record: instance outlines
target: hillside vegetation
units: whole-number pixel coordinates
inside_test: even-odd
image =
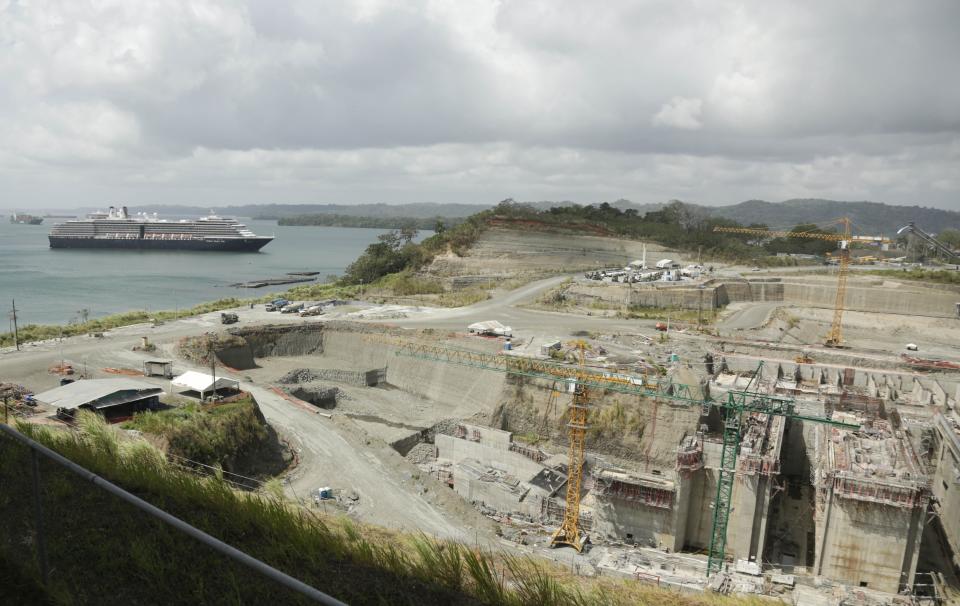
[[[214,467],[246,476],[266,476],[280,473],[286,466],[283,450],[273,429],[266,423],[253,397],[247,396],[235,402],[203,405],[192,401],[178,407],[156,412],[138,412],[133,419],[123,424],[125,429],[134,429],[161,439],[166,445],[166,451],[188,466],[194,465]]]
[[[441,231],[446,227],[454,226],[462,222],[464,218],[454,217],[407,217],[377,216],[363,216],[336,214],[318,214],[305,214],[278,218],[277,225],[294,226],[324,226],[358,228],[434,230]]]
[[[504,554],[493,554],[457,543],[395,533],[295,508],[276,495],[239,493],[217,478],[199,478],[168,465],[160,453],[144,441],[124,439],[118,430],[91,414],[81,413],[78,432],[62,432],[21,424],[20,431],[200,529],[349,604],[628,605],[719,605],[756,604],[760,601],[674,593],[623,580],[574,578],[547,564]],[[163,525],[71,473],[44,460],[41,465],[48,556],[54,571],[48,591],[56,604],[92,603],[191,604],[251,603],[296,604],[306,601]],[[18,563],[16,574],[34,580],[38,575],[27,531],[32,526],[29,451],[8,439],[0,439],[0,473],[5,489],[0,495],[0,514],[6,522],[0,533],[0,558]]]

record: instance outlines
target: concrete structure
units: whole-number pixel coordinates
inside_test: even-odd
[[[836,279],[831,276],[789,276],[789,277],[737,278],[725,277],[703,281],[679,282],[642,282],[631,284],[574,284],[565,294],[582,304],[601,302],[646,307],[713,310],[732,303],[747,302],[782,302],[786,305],[832,309],[835,303],[836,291]],[[960,297],[960,288],[948,285],[855,278],[849,281],[844,309],[853,311],[957,318],[957,301]]]
[[[146,360],[143,365],[143,372],[145,376],[159,376],[169,379],[173,379],[173,362],[170,360]]]
[[[954,566],[960,568],[960,515],[956,514],[960,511],[960,424],[954,411],[938,412],[934,417],[934,435],[937,439],[932,449],[931,456],[935,471],[931,484],[932,498],[932,511],[937,514],[940,527],[950,547]]]
[[[438,463],[442,470],[437,477],[452,483],[454,490],[467,500],[480,506],[494,509],[508,515],[524,515],[531,519],[539,518],[547,506],[545,501],[555,495],[565,484],[566,475],[545,465],[546,454],[533,447],[514,442],[510,432],[465,423],[457,426],[453,435],[439,434],[435,436]]]
[[[817,457],[814,469],[816,541],[815,573],[844,583],[895,593],[914,584],[922,534],[929,502],[930,484],[919,459],[906,435],[895,419],[866,418],[852,413],[842,413],[840,419],[863,423],[861,432],[823,426],[817,427]]]
[[[136,412],[155,408],[159,402],[159,396],[163,393],[163,389],[151,384],[126,378],[98,379],[79,380],[36,395],[36,400],[57,410],[58,417],[72,417],[78,409],[90,410],[101,414],[111,420],[132,416]]]

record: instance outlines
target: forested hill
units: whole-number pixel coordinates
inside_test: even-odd
[[[212,209],[215,213],[226,216],[237,216],[261,219],[273,219],[318,214],[363,217],[396,218],[396,217],[422,219],[441,217],[448,218],[464,218],[493,207],[496,202],[488,204],[450,204],[444,203],[372,204],[255,204],[218,207]],[[207,215],[211,210],[209,206],[185,206],[155,205],[137,206],[129,205],[131,211],[157,212],[163,215],[174,215],[187,217]]]
[[[927,231],[938,232],[947,228],[960,229],[960,212],[916,206],[901,206],[865,201],[852,202],[818,199],[793,199],[776,203],[759,200],[751,200],[728,206],[713,206],[685,203],[699,214],[732,220],[745,225],[757,223],[775,227],[789,228],[799,224],[823,224],[843,216],[848,216],[853,220],[857,234],[891,234],[911,221]],[[298,217],[292,221],[303,225],[305,215],[338,215],[337,223],[346,225],[350,222],[345,217],[376,218],[381,221],[397,218],[424,219],[449,218],[464,218],[495,206],[496,202],[488,204],[418,203],[402,204],[263,204],[220,207],[213,209],[221,215],[274,219]],[[193,206],[130,206],[131,211],[143,211],[188,217],[205,215],[211,210],[207,207]],[[662,209],[667,203],[641,204],[622,199],[609,204],[622,210],[633,209],[640,215]],[[538,201],[524,203],[538,210],[572,205],[565,201]],[[333,224],[334,219],[325,219],[319,224]]]
[[[729,219],[745,224],[758,223],[776,227],[790,227],[803,223],[823,224],[843,216],[851,217],[857,234],[893,234],[896,230],[910,222],[914,222],[921,228],[931,232],[938,232],[947,228],[960,229],[960,212],[916,206],[898,206],[866,201],[854,202],[844,202],[820,199],[794,199],[778,203],[772,203],[760,200],[752,200],[729,206],[715,207],[699,207],[711,215]]]

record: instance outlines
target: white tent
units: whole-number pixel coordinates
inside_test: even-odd
[[[172,380],[172,385],[189,389],[198,392],[203,400],[207,392],[215,392],[220,389],[229,388],[239,390],[239,381],[225,377],[217,377],[215,383],[213,375],[194,371],[188,371]]]

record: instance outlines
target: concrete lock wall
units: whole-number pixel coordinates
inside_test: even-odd
[[[632,535],[632,540],[641,545],[676,550],[673,508],[667,509],[646,506],[642,504],[616,499],[601,499],[597,498],[593,510],[593,532],[606,536],[612,539],[624,541],[628,540],[628,535]]]
[[[912,509],[835,497],[827,507],[827,521],[817,520],[818,560],[821,574],[825,577],[854,585],[897,594],[903,581],[909,583],[911,579],[902,577],[904,562],[912,560],[908,551],[914,549],[914,534],[915,526],[922,523]],[[824,524],[826,529],[826,540],[822,539]]]
[[[451,409],[466,406],[473,406],[480,410],[490,410],[500,401],[506,379],[505,374],[406,356],[396,356],[394,348],[355,332],[327,329],[324,338],[324,357],[343,361],[342,367],[386,368],[386,382],[405,391],[432,401],[442,407],[446,405]]]
[[[938,518],[945,534],[952,548],[954,565],[960,567],[960,516],[954,512],[960,511],[960,442],[949,426],[945,426],[946,421],[938,417],[935,425],[939,435],[941,444],[935,471],[931,487],[933,496],[936,500],[940,514]]]
[[[848,285],[844,308],[854,311],[881,313],[918,315],[942,317],[956,317],[956,304],[960,298],[957,293],[926,289],[921,292],[913,289],[907,290],[889,287]],[[784,283],[783,301],[805,306],[832,308],[836,299],[836,285],[823,284]]]

